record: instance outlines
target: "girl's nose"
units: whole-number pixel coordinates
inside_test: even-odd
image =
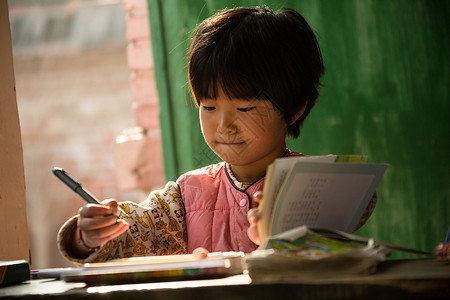
[[[217,125],[217,131],[220,133],[232,133],[236,131],[236,116],[233,114],[226,112],[224,112],[218,116]]]

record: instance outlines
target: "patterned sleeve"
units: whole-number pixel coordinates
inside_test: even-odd
[[[377,203],[377,193],[375,192],[372,197],[367,206],[355,230],[353,231],[356,231],[362,227],[365,224],[372,214],[374,210]]]
[[[185,212],[178,186],[175,182],[168,182],[163,190],[153,191],[145,201],[138,204],[131,202],[119,202],[119,217],[128,222],[130,226],[128,231],[116,238],[108,242],[85,259],[79,259],[71,255],[67,245],[70,235],[74,234],[74,230],[76,230],[76,223],[78,216],[73,217],[63,225],[58,234],[58,245],[61,252],[67,259],[75,263],[99,262],[117,258],[136,256],[183,254],[187,254],[187,235],[185,217]]]

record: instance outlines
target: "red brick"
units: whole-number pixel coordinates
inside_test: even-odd
[[[151,48],[150,41],[138,41],[140,42],[130,43],[127,48],[127,59],[129,67],[134,71],[139,70],[149,69],[153,68],[153,57]]]
[[[146,135],[133,135],[121,136],[122,140],[118,139],[115,144],[114,151],[116,170],[116,179],[119,189],[124,190],[143,189],[141,190],[150,191],[154,189],[163,187],[165,180],[164,178],[160,129],[147,131]]]
[[[127,39],[129,43],[127,50],[127,57],[128,65],[132,72],[130,83],[133,99],[133,112],[136,123],[146,130],[146,134],[136,139],[130,139],[123,143],[115,143],[115,155],[117,174],[117,181],[120,189],[127,190],[139,189],[147,191],[163,186],[165,181],[164,176],[161,136],[159,120],[159,105],[153,69],[153,55],[150,40],[150,31],[148,17],[147,0],[124,0],[124,7],[128,14],[127,19]]]
[[[161,138],[161,134],[160,129],[156,129],[147,131],[145,147],[145,151],[143,153],[143,162],[145,163],[140,164],[139,172],[140,176],[139,181],[139,186],[146,187],[152,189],[159,187],[163,187],[165,183],[163,163],[162,147]]]
[[[123,4],[124,6],[125,11],[133,13],[139,12],[143,12],[143,11],[147,12],[147,0],[124,0]]]
[[[150,37],[150,31],[148,17],[147,15],[139,15],[129,14],[126,19],[126,34],[127,40],[132,42],[140,40],[148,40]]]
[[[159,120],[159,106],[157,102],[153,101],[152,102],[137,102],[133,103],[133,111],[134,115],[137,125],[143,128],[148,129],[159,129],[160,125]]]
[[[155,78],[153,70],[143,70],[145,71],[136,72],[132,73],[130,81],[132,94],[135,101],[139,101],[143,99],[152,99],[157,97],[157,91],[155,82]]]

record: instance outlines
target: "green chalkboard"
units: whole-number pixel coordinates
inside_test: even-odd
[[[205,144],[201,135],[197,110],[192,102],[187,82],[186,56],[191,32],[198,23],[218,10],[226,7],[266,5],[270,8],[291,7],[302,13],[314,29],[322,49],[326,70],[319,100],[304,125],[299,140],[287,140],[290,148],[311,155],[335,153],[342,154],[368,154],[370,162],[391,164],[378,190],[379,202],[373,216],[357,234],[430,251],[443,240],[450,225],[450,166],[448,157],[450,132],[446,117],[450,115],[449,102],[450,54],[449,29],[450,1],[426,0],[314,0],[292,1],[148,0],[156,75],[160,102],[166,179],[174,179],[184,172],[219,160]],[[392,258],[411,257],[406,254],[394,252]]]

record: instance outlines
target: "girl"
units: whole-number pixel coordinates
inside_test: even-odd
[[[152,192],[146,201],[139,204],[128,202],[119,203],[113,199],[103,201],[101,205],[88,204],[79,209],[79,214],[65,223],[58,234],[58,244],[61,251],[68,259],[77,262],[103,261],[120,257],[191,253],[200,246],[209,251],[239,251],[250,252],[256,249],[258,239],[254,225],[250,230],[252,241],[247,234],[250,225],[246,218],[249,210],[257,207],[260,196],[254,196],[255,192],[262,190],[266,168],[276,158],[303,154],[286,149],[285,136],[299,137],[300,127],[318,98],[318,89],[324,69],[320,50],[313,31],[302,16],[294,10],[284,9],[274,12],[263,7],[252,8],[236,8],[220,12],[202,22],[196,30],[189,53],[188,73],[190,86],[197,106],[203,135],[208,145],[223,161],[182,175],[176,182],[168,182],[164,189]]]

